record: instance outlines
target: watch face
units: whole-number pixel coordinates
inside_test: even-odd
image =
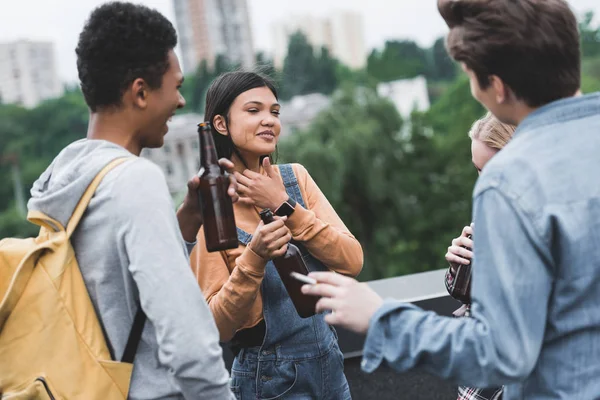
[[[294,210],[294,209],[288,202],[284,202],[276,211],[276,215],[283,217],[283,216],[287,216],[291,215]]]

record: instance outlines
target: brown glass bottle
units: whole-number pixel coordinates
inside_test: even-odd
[[[200,207],[202,213],[206,247],[209,252],[238,248],[238,241],[232,201],[227,192],[230,183],[229,179],[219,165],[210,123],[205,122],[199,124],[200,154],[201,166],[199,174],[200,181],[198,192]]]
[[[454,278],[452,286],[452,291],[451,296],[465,304],[471,304],[471,296],[470,291],[471,283],[472,259],[471,264],[467,265],[452,263],[454,267],[456,272]],[[470,251],[472,250],[464,246],[461,246]],[[471,239],[471,235],[468,235],[468,238]]]
[[[301,291],[301,287],[305,284],[289,276],[291,272],[296,272],[305,275],[309,272],[298,247],[291,243],[289,243],[285,254],[272,260],[286,289],[291,300],[294,305],[299,316],[303,318],[312,317],[315,313],[315,309],[318,298],[313,296],[304,295]],[[265,225],[274,221],[273,214],[270,209],[266,209],[260,212],[260,216]]]

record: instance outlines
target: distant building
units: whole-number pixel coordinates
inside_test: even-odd
[[[230,63],[239,64],[246,68],[252,67],[255,60],[249,14],[246,0],[173,0],[177,28],[182,57],[183,70],[186,75],[194,73],[202,61],[206,60],[209,66],[212,67],[218,55],[223,55]]]
[[[6,43],[0,43],[0,100],[4,103],[13,103],[29,107],[34,107],[43,100],[58,97],[64,92],[58,76],[54,51],[54,45],[50,42],[36,42],[24,40]]]
[[[199,140],[197,130],[197,124],[203,121],[202,116],[198,114],[191,113],[174,116],[168,125],[169,131],[164,139],[164,146],[157,149],[143,149],[141,156],[150,160],[159,166],[164,172],[170,192],[173,194],[187,190],[187,182],[193,175],[199,171],[200,164],[199,149]]]
[[[331,55],[347,66],[356,69],[365,67],[367,57],[364,36],[364,22],[361,14],[349,11],[336,11],[328,18],[320,18],[309,15],[292,15],[287,20],[272,24],[272,35],[274,42],[274,63],[277,68],[282,68],[288,49],[289,37],[299,31],[305,35],[309,43],[318,51],[322,47],[326,47]]]
[[[419,76],[412,79],[403,79],[390,82],[378,83],[377,90],[379,96],[389,98],[394,104],[398,112],[405,121],[409,119],[413,110],[420,111],[427,111],[430,106],[426,80],[423,76]]]

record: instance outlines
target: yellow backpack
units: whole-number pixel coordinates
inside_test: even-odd
[[[102,169],[88,187],[79,202],[66,228],[55,220],[37,211],[28,212],[28,220],[42,227],[37,238],[21,239],[9,238],[0,241],[0,399],[127,399],[132,369],[133,356],[137,347],[145,319],[142,311],[138,312],[127,344],[128,362],[111,361],[111,356],[76,260],[70,239],[103,177],[112,169],[128,158],[121,158],[115,160]]]

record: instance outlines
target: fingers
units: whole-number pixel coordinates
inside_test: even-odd
[[[226,158],[222,158],[218,160],[219,165],[226,171],[231,174],[235,173],[234,172],[234,166],[233,162]]]
[[[265,233],[269,232],[273,232],[281,228],[287,229],[285,226],[285,222],[287,219],[287,217],[283,217],[281,218],[277,218],[272,222],[266,225],[262,228],[262,232]]]
[[[272,251],[282,248],[286,244],[291,240],[291,233],[279,230],[275,232],[267,237],[265,237],[265,241],[269,242],[268,248]]]
[[[346,286],[351,285],[358,282],[354,279],[340,274],[338,274],[331,272],[312,272],[308,275],[320,283],[324,283],[329,284],[335,286]]]
[[[319,299],[316,305],[316,313],[320,313],[324,311],[336,311],[336,306],[338,306],[338,303],[336,299],[334,299],[326,297],[321,297],[323,298]]]
[[[271,258],[275,258],[283,256],[287,251],[287,249],[288,245],[286,241],[280,248],[272,250],[268,250],[271,255],[270,259]]]
[[[454,263],[464,265],[468,265],[470,264],[470,260],[465,258],[463,258],[455,254],[454,254],[449,251],[450,252],[446,253],[445,258],[449,263]]]
[[[473,230],[472,226],[465,226],[462,231],[461,236],[462,237],[466,237],[473,234]],[[473,225],[472,223],[471,225]]]
[[[239,185],[241,185],[247,188],[247,187],[251,186],[253,180],[244,175],[238,172],[236,172],[232,175],[234,175]]]
[[[283,256],[287,251],[288,246],[287,242],[279,249],[271,252],[271,258],[275,258]]]
[[[255,202],[251,198],[242,196],[238,196],[238,198],[237,202],[238,202],[241,204],[253,206],[255,205]],[[239,189],[238,192],[239,194]]]
[[[290,242],[292,236],[285,232],[282,236],[279,232],[279,236],[275,234],[268,235],[264,237],[262,241],[266,244],[266,249],[272,254],[275,252],[281,252],[280,250]],[[285,248],[282,253],[285,253]]]
[[[230,184],[227,191],[228,195],[232,198],[232,202],[234,202],[238,201],[239,197],[238,192],[238,185],[237,180],[234,175],[229,175]]]
[[[341,291],[340,287],[328,284],[323,283],[316,281],[319,283],[312,285],[303,285],[302,290],[303,293],[313,295],[315,296],[328,297],[332,298],[340,295]]]
[[[463,246],[468,248],[471,249],[473,248],[473,240],[468,238],[468,237],[461,236],[452,240],[452,246],[456,246],[458,247]]]
[[[340,325],[343,323],[342,316],[339,312],[334,312],[336,313],[330,313],[325,315],[324,319],[327,324],[332,325]],[[317,311],[317,313],[321,312],[322,311]]]
[[[239,196],[234,186],[230,186],[227,193],[231,197],[232,203],[236,203],[239,199]]]
[[[291,234],[288,228],[285,225],[281,227],[274,231],[272,231],[271,236],[272,234],[274,239],[281,237],[288,236],[289,236],[288,241],[292,239]]]
[[[461,246],[453,245],[449,247],[448,246],[448,250],[447,254],[449,254],[470,260],[471,259],[473,258],[473,252]]]
[[[199,186],[200,180],[198,176],[193,176],[187,183],[188,190],[193,191],[197,190]]]
[[[245,170],[244,170],[242,175],[248,179],[251,180],[253,179],[262,177],[262,175],[253,171],[247,169]]]
[[[237,193],[241,196],[249,198],[249,189],[245,186],[242,184],[238,183],[237,186]]]
[[[268,176],[272,178],[276,175],[274,169],[271,164],[270,159],[269,157],[265,157],[263,160],[262,164],[264,169]]]

